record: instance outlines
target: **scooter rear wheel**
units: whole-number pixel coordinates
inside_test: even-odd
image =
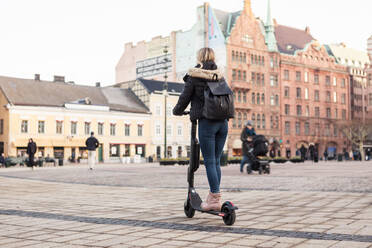
[[[195,209],[193,209],[189,200],[188,198],[184,203],[184,211],[185,215],[189,218],[192,218],[195,214]]]
[[[225,216],[223,216],[223,220],[226,225],[233,225],[235,223],[236,217],[235,210],[231,202],[225,202],[222,207],[221,209]]]

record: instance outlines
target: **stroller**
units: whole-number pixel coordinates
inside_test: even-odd
[[[250,169],[248,165],[247,167],[247,173],[249,174],[253,173],[250,171],[258,171],[260,175],[261,174],[266,173],[266,174],[270,174],[270,161],[266,160],[262,160],[258,159],[258,156],[266,156],[266,155],[268,151],[268,140],[262,135],[255,135],[252,142],[250,147],[248,150],[248,156],[251,161],[252,161],[251,167]]]

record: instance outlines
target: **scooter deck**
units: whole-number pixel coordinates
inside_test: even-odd
[[[204,211],[201,207],[202,201],[200,197],[195,191],[196,190],[191,190],[190,194],[189,192],[190,201],[192,208],[198,211],[205,213],[207,213],[215,215],[222,216],[222,217],[226,214],[220,211],[216,211],[212,210],[208,211]]]

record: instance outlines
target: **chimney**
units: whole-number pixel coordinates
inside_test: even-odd
[[[34,74],[34,80],[36,81],[40,81],[40,74]]]
[[[96,82],[96,87],[101,87],[101,83],[100,82]]]
[[[54,82],[63,82],[64,84],[65,80],[65,77],[63,76],[58,76],[54,75]]]
[[[309,26],[306,26],[305,31],[307,34],[310,34],[310,30]]]
[[[274,17],[273,20],[274,26],[277,26],[278,24],[276,19]]]

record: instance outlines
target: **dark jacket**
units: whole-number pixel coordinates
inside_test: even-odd
[[[183,79],[185,83],[184,89],[178,100],[177,104],[173,109],[173,115],[182,115],[187,106],[191,101],[190,115],[190,119],[193,120],[204,118],[202,114],[204,102],[204,89],[206,86],[206,82],[213,80],[213,76],[217,74],[218,80],[224,76],[218,71],[215,62],[204,62],[202,69],[200,65],[198,65],[194,68],[190,69]]]
[[[37,149],[36,143],[34,142],[29,142],[27,148],[27,154],[30,155],[34,155],[36,153]]]
[[[249,129],[246,127],[242,130],[241,134],[242,148],[243,155],[247,156],[248,155],[248,151],[252,142],[253,141],[248,141],[248,137],[255,136],[256,134],[254,129],[252,126],[252,129]]]
[[[98,146],[99,146],[99,142],[98,141],[95,137],[92,136],[90,137],[86,140],[86,144],[87,150],[94,151],[95,151]]]

